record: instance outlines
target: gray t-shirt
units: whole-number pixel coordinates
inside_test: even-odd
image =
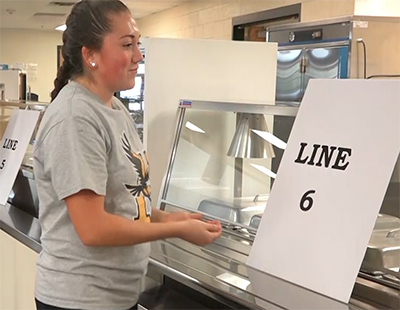
[[[75,230],[63,199],[84,189],[90,190],[105,197],[104,211],[130,219],[149,222],[151,213],[149,171],[149,165],[146,153],[136,131],[132,118],[119,100],[113,97],[113,109],[103,104],[98,97],[76,82],[70,82],[47,109],[42,120],[35,145],[34,158],[34,168],[39,198],[39,219],[42,229],[41,241],[42,249],[38,259],[35,297],[44,303],[64,308],[83,309],[128,309],[137,302],[140,290],[140,281],[146,270],[151,246],[147,243],[134,246],[106,247],[88,247],[83,244]]]

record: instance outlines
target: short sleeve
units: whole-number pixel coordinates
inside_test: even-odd
[[[90,190],[99,195],[105,195],[108,175],[107,170],[107,152],[105,132],[92,120],[83,117],[70,115],[66,118],[54,126],[47,134],[43,142],[44,162],[45,172],[51,179],[52,185],[60,201],[82,190]]]

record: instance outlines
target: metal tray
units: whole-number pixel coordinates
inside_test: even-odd
[[[393,216],[383,214],[379,214],[373,231],[371,236],[363,262],[360,270],[374,275],[384,275],[394,282],[400,284],[400,219]]]

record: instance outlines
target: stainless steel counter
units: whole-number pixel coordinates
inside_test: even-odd
[[[40,239],[41,231],[40,225],[38,219],[7,203],[5,206],[0,204],[0,229],[16,239],[33,250],[38,253],[41,251]]]
[[[243,243],[243,239],[237,237],[229,231],[224,231],[223,235],[214,243],[205,247],[198,247],[178,239],[171,239],[164,241],[153,242],[150,261],[148,277],[158,280],[167,278],[180,284],[184,287],[203,296],[203,300],[207,299],[215,302],[227,309],[329,309],[381,309],[386,308],[398,309],[399,290],[380,285],[366,278],[359,277],[356,282],[352,297],[349,304],[344,304],[248,267],[243,261],[248,254],[250,244]],[[40,252],[40,227],[37,219],[7,203],[6,207],[0,204],[0,228],[7,233],[36,252]],[[367,299],[371,294],[375,295],[374,300],[382,300],[381,304]],[[142,294],[146,300],[156,300],[149,297],[149,292]],[[153,289],[153,293],[161,294],[162,288]],[[171,294],[170,288],[162,294]],[[161,309],[172,309],[164,305]],[[225,246],[229,243],[229,248]]]

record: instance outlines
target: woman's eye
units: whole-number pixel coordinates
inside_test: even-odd
[[[138,42],[137,45],[140,46],[142,45],[142,42]]]
[[[126,44],[123,46],[129,48],[132,47],[132,43],[128,43],[130,44]]]

